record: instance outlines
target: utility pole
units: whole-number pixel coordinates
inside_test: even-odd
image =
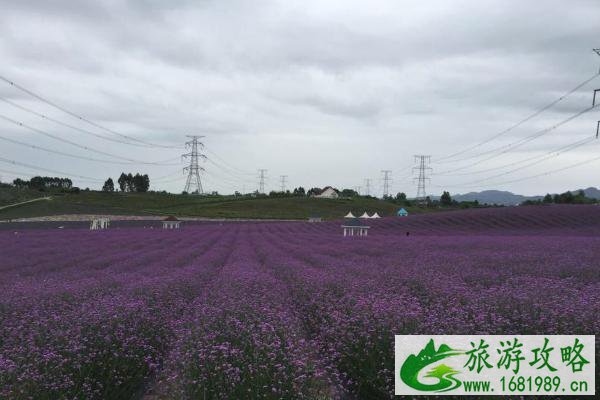
[[[187,170],[188,174],[184,191],[190,193],[203,194],[203,190],[199,172],[204,170],[204,168],[200,167],[198,161],[199,157],[205,160],[206,156],[198,151],[204,148],[204,144],[198,140],[204,137],[204,136],[187,135],[191,140],[185,143],[186,148],[192,149],[190,152],[182,155],[183,158],[190,158],[190,165],[183,168],[184,174]],[[195,191],[190,190],[195,187]]]
[[[391,178],[390,176],[392,171],[390,170],[382,170],[381,172],[384,174],[383,179],[384,183],[383,188],[383,197],[385,198],[389,196],[389,184],[391,180]]]
[[[259,193],[265,194],[264,193],[264,191],[265,181],[267,169],[260,169],[258,170],[259,176]]]
[[[370,196],[370,191],[371,179],[367,178],[366,180],[365,178],[365,194],[366,196]]]
[[[287,175],[282,175],[280,176],[281,186],[281,192],[285,192],[286,188],[286,183]]]
[[[413,172],[418,169],[418,177],[414,179],[418,181],[417,195],[416,197],[417,201],[420,205],[424,205],[426,201],[427,194],[426,193],[426,186],[425,182],[429,179],[426,173],[432,169],[428,166],[431,156],[427,155],[415,155],[414,158],[415,162],[418,163],[418,167],[414,167]]]

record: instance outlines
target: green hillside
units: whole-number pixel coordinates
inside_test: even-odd
[[[382,200],[367,198],[331,199],[319,199],[304,197],[268,198],[238,197],[229,196],[205,197],[190,195],[155,193],[120,193],[82,192],[77,194],[50,194],[52,198],[46,201],[39,201],[0,210],[0,219],[9,219],[67,214],[97,214],[128,215],[168,215],[216,218],[288,219],[304,219],[311,215],[317,215],[327,219],[341,218],[350,210],[358,216],[366,211],[370,213],[377,212],[382,216],[391,215],[397,211],[398,206]],[[422,210],[409,208],[409,211],[419,212]],[[48,196],[48,193],[41,193],[39,197]]]

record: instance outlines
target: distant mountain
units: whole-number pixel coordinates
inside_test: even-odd
[[[460,194],[452,196],[456,201],[473,201],[477,200],[480,203],[510,205],[517,205],[528,199],[538,199],[543,197],[537,196],[531,196],[531,197],[515,194],[508,191],[490,190],[486,190],[481,192],[472,192],[464,194]]]
[[[597,188],[593,187],[589,187],[589,188],[583,190],[586,196],[587,197],[591,198],[600,199],[600,190]]]
[[[478,192],[471,192],[464,194],[458,194],[452,195],[452,198],[458,201],[474,201],[476,200],[481,203],[504,205],[517,205],[527,200],[541,200],[545,195],[533,196],[526,196],[512,193],[508,191],[490,190]],[[586,196],[592,198],[600,199],[600,190],[594,187],[590,187],[583,190]],[[571,191],[575,194],[579,189]]]

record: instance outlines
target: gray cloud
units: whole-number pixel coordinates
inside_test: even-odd
[[[600,5],[595,1],[427,1],[321,2],[247,1],[40,1],[26,0],[0,6],[0,57],[3,61],[2,74],[99,123],[145,140],[182,145],[186,134],[205,134],[206,146],[238,169],[250,172],[269,167],[273,189],[279,174],[289,175],[291,185],[352,187],[362,185],[365,177],[378,182],[381,168],[398,171],[394,189],[414,193],[410,179],[402,179],[414,153],[442,155],[461,150],[513,124],[597,72],[600,59],[590,49],[600,46]],[[594,133],[598,112],[593,112],[555,132],[486,164],[487,168],[536,155]],[[153,161],[177,157],[177,150],[127,148],[82,136],[0,103],[0,114],[18,117],[29,124],[106,151]],[[120,173],[124,166],[100,166],[1,143],[0,157],[35,161],[40,166],[102,178]],[[531,122],[491,143],[490,147],[503,145],[550,125],[591,104],[591,90],[600,86],[600,78]],[[593,172],[583,167],[566,173],[499,188],[531,193],[560,190],[595,184]],[[207,164],[207,188],[216,190],[255,189],[256,178]],[[589,146],[513,175],[521,178],[589,157]],[[0,95],[66,121],[80,123],[2,84]],[[68,148],[0,121],[0,134],[55,148]],[[464,178],[436,177],[433,183],[457,191]],[[155,177],[175,172],[173,167],[132,166],[133,170],[145,170]],[[157,183],[157,187],[181,191],[182,181]],[[433,165],[440,171],[447,166]]]

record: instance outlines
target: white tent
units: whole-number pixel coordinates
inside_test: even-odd
[[[370,218],[374,219],[381,218],[376,211]]]
[[[360,216],[360,218],[369,218],[371,217],[367,214],[366,210],[363,214],[363,215]]]
[[[344,218],[354,218],[356,217],[352,214],[351,210],[350,212],[348,212],[347,216],[346,214]]]

